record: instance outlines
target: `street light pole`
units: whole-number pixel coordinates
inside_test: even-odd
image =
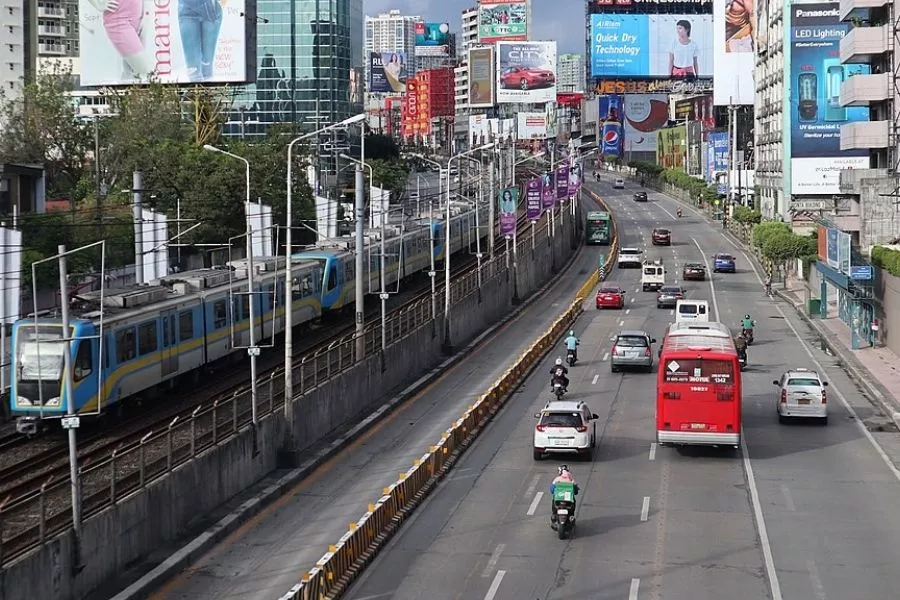
[[[477,279],[479,300],[481,296],[482,274],[482,257],[480,237],[480,218],[479,214],[480,208],[483,204],[483,166],[480,161],[471,157],[464,157],[468,160],[472,162],[478,167],[477,171],[478,183],[478,197],[475,201],[475,219],[476,241]]]
[[[430,200],[429,204],[430,208],[430,241],[431,243],[429,252],[431,259],[431,263],[430,270],[428,274],[431,280],[431,298],[432,310],[431,315],[433,326],[436,319],[436,308],[437,304],[436,295],[436,271],[434,255],[435,244],[434,231],[434,211],[433,202]],[[443,166],[438,162],[415,153],[415,158],[422,161],[430,164],[438,168],[438,199],[440,205],[440,199],[443,192],[443,187],[442,182],[445,170]],[[448,177],[448,189],[447,193],[449,197],[449,174]],[[446,172],[449,173],[449,163]]]

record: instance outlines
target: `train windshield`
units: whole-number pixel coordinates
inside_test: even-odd
[[[17,374],[19,381],[60,380],[64,364],[65,344],[63,338],[63,330],[61,326],[32,326],[19,326],[17,333],[16,361]]]

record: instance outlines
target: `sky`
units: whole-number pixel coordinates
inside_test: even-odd
[[[532,0],[533,29],[530,39],[539,40],[556,40],[558,44],[558,53],[584,53],[585,35],[585,0]],[[371,16],[393,9],[399,9],[402,14],[422,16],[427,22],[446,22],[450,24],[451,30],[458,33],[461,26],[461,13],[464,8],[474,6],[478,0],[364,0],[364,10],[366,15]]]

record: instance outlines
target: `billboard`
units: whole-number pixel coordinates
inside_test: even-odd
[[[684,161],[686,150],[686,127],[682,126],[677,126],[670,128],[662,129],[658,131],[656,156],[657,160],[656,163],[664,168],[679,169],[684,169]]]
[[[869,120],[869,107],[840,107],[840,87],[845,80],[856,75],[870,73],[869,64],[841,64],[839,56],[839,43],[851,25],[839,22],[839,2],[821,3],[792,5],[790,9],[791,45],[790,119],[791,125],[791,194],[840,194],[838,182],[840,170],[846,168],[868,168],[868,149],[842,151],[840,147],[840,128],[843,124]]]
[[[713,5],[714,11],[713,31],[714,41],[714,78],[716,82],[713,98],[715,105],[753,105],[755,100],[755,86],[753,74],[756,59],[755,46],[755,33],[756,21],[754,11],[754,0],[715,0]]]
[[[711,95],[703,95],[674,101],[674,120],[681,122],[685,120],[702,122],[705,130],[714,129],[716,125],[713,105],[715,104]]]
[[[151,80],[167,84],[210,83],[214,84],[251,82],[255,80],[256,64],[256,0],[230,0],[226,6],[219,2],[210,2],[208,7],[195,8],[193,3],[182,2],[178,9],[169,3],[145,9],[141,3],[119,1],[115,10],[110,6],[100,10],[92,0],[78,0],[78,19],[80,23],[80,83],[85,86],[130,85]]]
[[[517,187],[502,188],[498,194],[498,202],[500,226],[500,234],[506,236],[513,236],[516,231],[517,218],[518,196],[519,191]]]
[[[664,94],[626,94],[624,98],[624,125],[625,143],[624,148],[626,153],[637,152],[655,152],[657,147],[657,132],[668,124],[669,117],[668,96]]]
[[[713,31],[711,15],[641,14],[595,14],[591,16],[590,30],[591,40],[590,67],[591,77],[646,78],[651,77],[670,78],[692,81],[699,77],[711,77],[713,73]]]
[[[708,173],[707,182],[711,183],[716,180],[715,174],[720,173],[727,173],[729,169],[729,136],[728,132],[708,132],[707,137],[708,167]],[[727,189],[721,188],[719,193],[726,193]]]
[[[624,115],[624,96],[618,95],[608,95],[597,98],[599,105],[598,110],[599,120],[598,127],[600,131],[599,144],[600,152],[604,159],[611,160],[619,159],[623,155],[625,138],[623,125]]]
[[[373,93],[402,93],[405,89],[407,79],[409,74],[408,57],[406,52],[369,52],[369,73],[368,92]]]
[[[557,84],[556,80],[557,46],[555,42],[497,42],[497,103],[547,103],[556,101]]]
[[[768,46],[769,0],[755,0],[754,4],[755,14],[754,16],[755,22],[754,32],[755,36],[755,51],[761,56],[767,54]]]
[[[420,57],[448,57],[450,54],[450,42],[449,40],[450,28],[448,23],[437,23],[417,22],[414,27],[416,36],[415,41],[415,56]]]
[[[527,0],[480,0],[478,12],[478,43],[489,44],[499,41],[523,41],[528,39],[527,8]]]
[[[468,80],[469,84],[468,103],[470,108],[482,108],[495,106],[495,60],[493,46],[484,48],[469,48],[468,53]]]
[[[541,139],[548,137],[548,121],[546,113],[524,112],[517,113],[517,140]]]

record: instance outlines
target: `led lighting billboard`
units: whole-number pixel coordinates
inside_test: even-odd
[[[450,54],[450,42],[449,40],[450,28],[448,23],[433,23],[419,22],[415,24],[415,56],[436,57],[448,57]]]

